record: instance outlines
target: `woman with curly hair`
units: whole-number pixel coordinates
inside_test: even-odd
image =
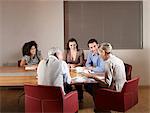
[[[29,42],[28,42],[23,45],[22,52],[23,56],[21,60],[20,65],[22,67],[27,65],[31,66],[35,66],[35,69],[42,58],[41,54],[42,53],[38,50],[37,45],[35,41],[31,41]]]

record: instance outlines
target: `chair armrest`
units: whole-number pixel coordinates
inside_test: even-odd
[[[72,91],[70,92],[64,96],[64,100],[65,99],[71,98],[72,95],[76,95],[77,94],[78,95],[77,91]]]
[[[99,92],[106,94],[105,93],[107,94],[108,92],[108,94],[113,93],[121,93],[114,90],[106,88],[100,88],[96,90],[96,95],[98,93],[99,95]]]
[[[117,91],[105,88],[100,88],[95,91],[94,100],[95,106],[97,111],[98,110],[111,110],[111,108],[117,105],[118,101],[120,101],[122,96],[123,96],[121,92],[117,92]]]
[[[94,98],[97,98],[93,100],[96,101],[101,100],[106,101],[115,100],[116,96],[117,98],[121,98],[122,95],[123,97],[122,92],[117,92],[117,91],[105,88],[100,88],[96,90],[95,93]]]
[[[64,112],[69,112],[67,113],[72,112],[77,112],[78,110],[78,95],[77,91],[73,91],[69,93],[64,96]]]

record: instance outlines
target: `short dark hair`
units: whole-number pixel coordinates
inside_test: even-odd
[[[67,44],[67,48],[65,49],[70,50],[69,45],[70,42],[75,42],[77,46],[76,47],[78,52],[79,48],[78,50],[78,44],[75,38],[72,38],[68,40]]]
[[[25,55],[31,56],[29,55],[31,55],[30,50],[32,46],[35,46],[36,50],[36,55],[38,50],[37,49],[37,45],[35,41],[29,41],[31,42],[27,42],[23,45],[22,50],[23,57]]]
[[[97,45],[98,43],[99,42],[95,39],[93,38],[88,41],[88,47],[89,45],[89,44],[95,42]]]

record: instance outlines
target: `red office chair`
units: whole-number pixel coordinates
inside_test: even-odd
[[[94,101],[95,105],[95,111],[108,111],[112,110],[121,112],[125,112],[126,111],[138,103],[138,87],[139,77],[136,77],[126,82],[125,83],[121,92],[116,92],[116,91],[104,88],[100,88],[95,91]]]
[[[26,85],[24,86],[25,94],[25,113],[73,113],[78,112],[78,96],[76,91],[73,91],[69,93],[64,96],[64,95],[61,88],[59,87],[51,86],[33,85]]]
[[[124,62],[126,75],[126,80],[131,80],[131,75],[132,69],[132,65],[125,63]]]

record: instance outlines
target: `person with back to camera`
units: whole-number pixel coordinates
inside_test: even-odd
[[[63,54],[59,48],[54,47],[50,49],[48,53],[48,58],[46,59],[41,60],[41,61],[38,66],[37,70],[38,78],[38,84],[41,85],[57,86],[61,87],[63,92],[64,92],[64,94],[71,92],[65,87],[64,88],[64,83],[70,84],[71,83],[71,79],[69,71],[69,69],[66,62],[62,60],[63,58]]]
[[[99,45],[96,39],[90,39],[88,42],[88,46],[90,51],[89,52],[87,58],[86,64],[86,68],[92,72],[96,73],[100,73],[104,72],[104,68],[105,68],[103,59],[100,57],[99,56],[98,49]],[[85,84],[84,86],[86,91],[92,95],[93,95],[94,85],[95,84],[92,84],[88,83],[90,84]]]
[[[38,64],[42,58],[41,52],[39,51],[37,45],[35,41],[31,41],[26,43],[23,45],[22,51],[23,55],[23,56],[21,60],[20,65],[22,67],[28,65],[26,66],[31,66],[35,68],[36,69]]]
[[[83,65],[84,59],[84,54],[83,50],[82,50],[78,48],[78,44],[76,40],[77,39],[72,38],[70,39],[69,39],[67,43],[67,47],[65,52],[65,56],[64,58],[70,68],[74,68],[78,66],[83,66],[84,64]],[[82,84],[76,84],[75,87],[77,90],[78,94],[78,98],[80,102],[82,102],[83,96]],[[69,88],[67,89],[71,89],[71,88],[70,84],[69,86],[65,86]]]

